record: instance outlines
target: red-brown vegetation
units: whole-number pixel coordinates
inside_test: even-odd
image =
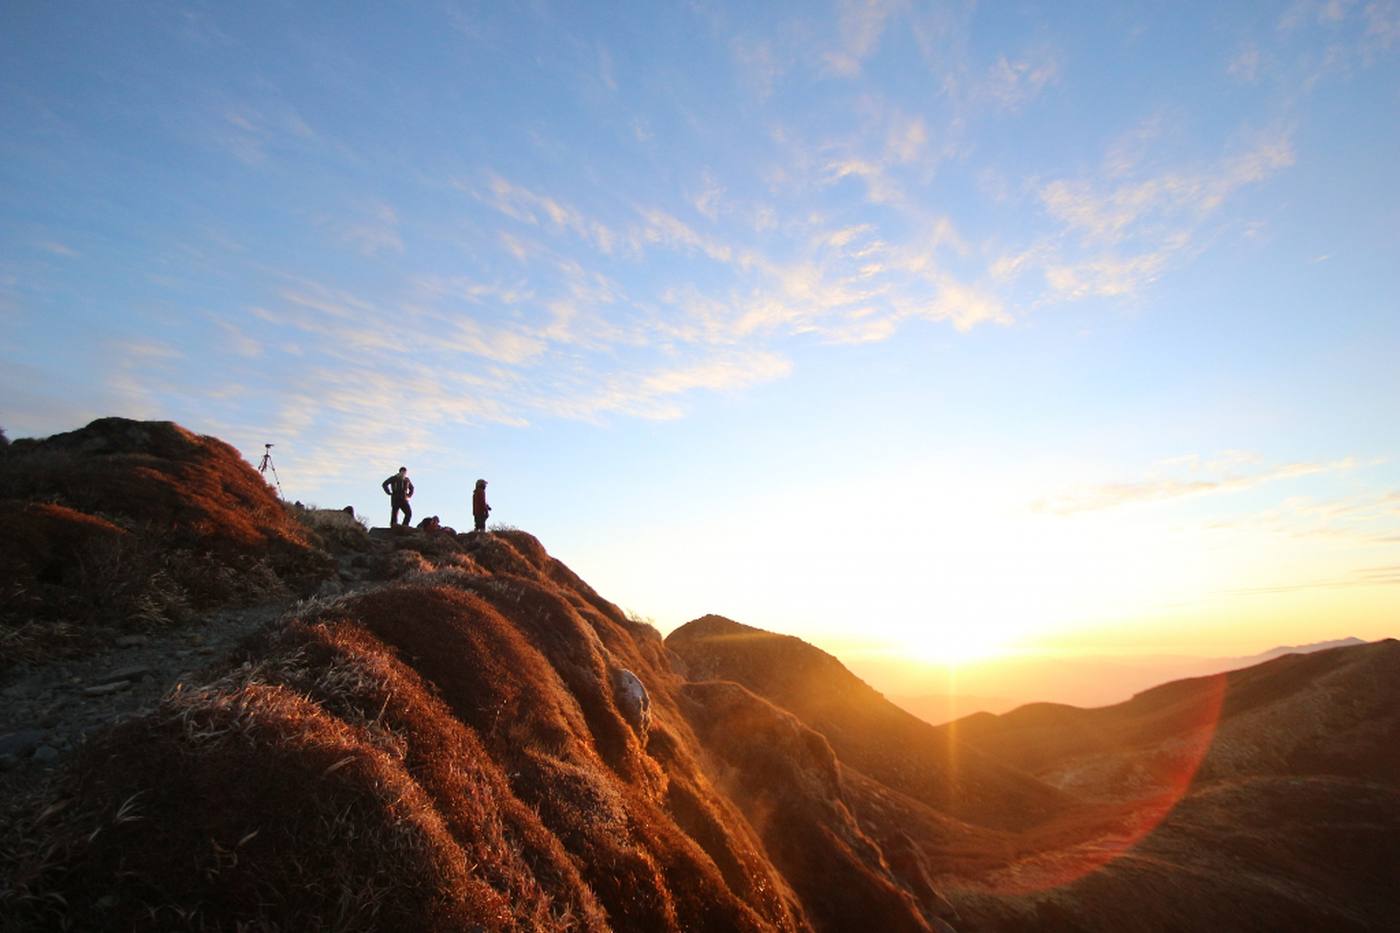
[[[701,741],[722,768],[721,781],[759,833],[771,858],[791,883],[812,915],[821,919],[824,927],[835,930],[860,929],[878,916],[881,930],[929,930],[937,903],[922,904],[892,873],[878,845],[863,831],[847,805],[835,755],[824,738],[737,684],[714,681],[688,684],[683,689],[684,704]]]
[[[216,438],[198,436],[170,422],[140,422],[108,417],[79,430],[41,440],[17,440],[0,455],[0,518],[7,532],[0,539],[0,632],[10,649],[5,660],[24,660],[56,631],[78,644],[84,628],[95,623],[142,626],[180,620],[192,610],[278,591],[287,583],[307,586],[325,576],[330,565],[306,531],[251,466],[235,450]]]
[[[167,546],[191,544],[207,549],[239,549],[261,546],[292,552],[305,548],[306,537],[272,490],[236,450],[217,438],[196,435],[170,422],[141,422],[105,417],[82,429],[41,440],[23,440],[13,443],[0,463],[0,491],[8,498],[56,501],[79,511],[128,521],[137,527],[157,529],[167,537]]]
[[[657,635],[586,592],[563,593],[550,576],[565,578],[534,540],[522,535],[482,542],[481,556],[516,571],[497,575],[445,569],[319,606],[245,648],[240,664],[205,686],[172,695],[157,713],[116,728],[88,750],[69,781],[66,807],[46,833],[50,851],[20,875],[10,905],[36,928],[71,923],[94,929],[302,928],[464,930],[474,929],[798,930],[808,927],[808,914],[737,809],[710,783],[688,725],[669,696],[678,680],[654,664],[665,656]],[[617,708],[609,671],[624,664],[644,680],[656,700],[651,731],[640,737]]]

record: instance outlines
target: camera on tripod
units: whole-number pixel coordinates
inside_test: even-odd
[[[279,497],[284,499],[280,482],[275,466],[272,461],[271,450],[274,445],[273,443],[264,443],[265,452],[259,464],[258,469],[259,473],[263,475],[265,480],[266,473],[270,470],[273,476],[278,493]]]

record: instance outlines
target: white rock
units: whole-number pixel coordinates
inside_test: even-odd
[[[649,728],[650,720],[650,699],[645,687],[638,677],[628,669],[619,669],[614,672],[614,684],[616,700],[620,709],[639,735],[645,736]]]

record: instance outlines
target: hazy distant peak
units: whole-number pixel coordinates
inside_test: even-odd
[[[672,634],[682,634],[686,637],[708,637],[729,634],[772,634],[760,629],[746,625],[717,614],[707,614],[677,627]]]
[[[1261,653],[1258,657],[1274,657],[1288,654],[1301,653],[1307,653],[1341,647],[1347,647],[1368,644],[1365,640],[1354,637],[1310,643],[1302,645],[1277,646]]]

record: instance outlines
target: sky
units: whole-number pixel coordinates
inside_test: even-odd
[[[1244,654],[1281,644],[1400,633],[1400,1],[1150,3],[336,3],[14,3],[0,5],[0,422],[10,437],[56,434],[105,415],[171,420],[231,442],[255,463],[270,442],[286,497],[388,522],[380,481],[405,464],[416,485],[415,512],[468,528],[473,481],[488,478],[494,521],[528,530],[608,598],[666,631],[708,611],[804,638],[840,655],[947,661],[1023,652]]]

